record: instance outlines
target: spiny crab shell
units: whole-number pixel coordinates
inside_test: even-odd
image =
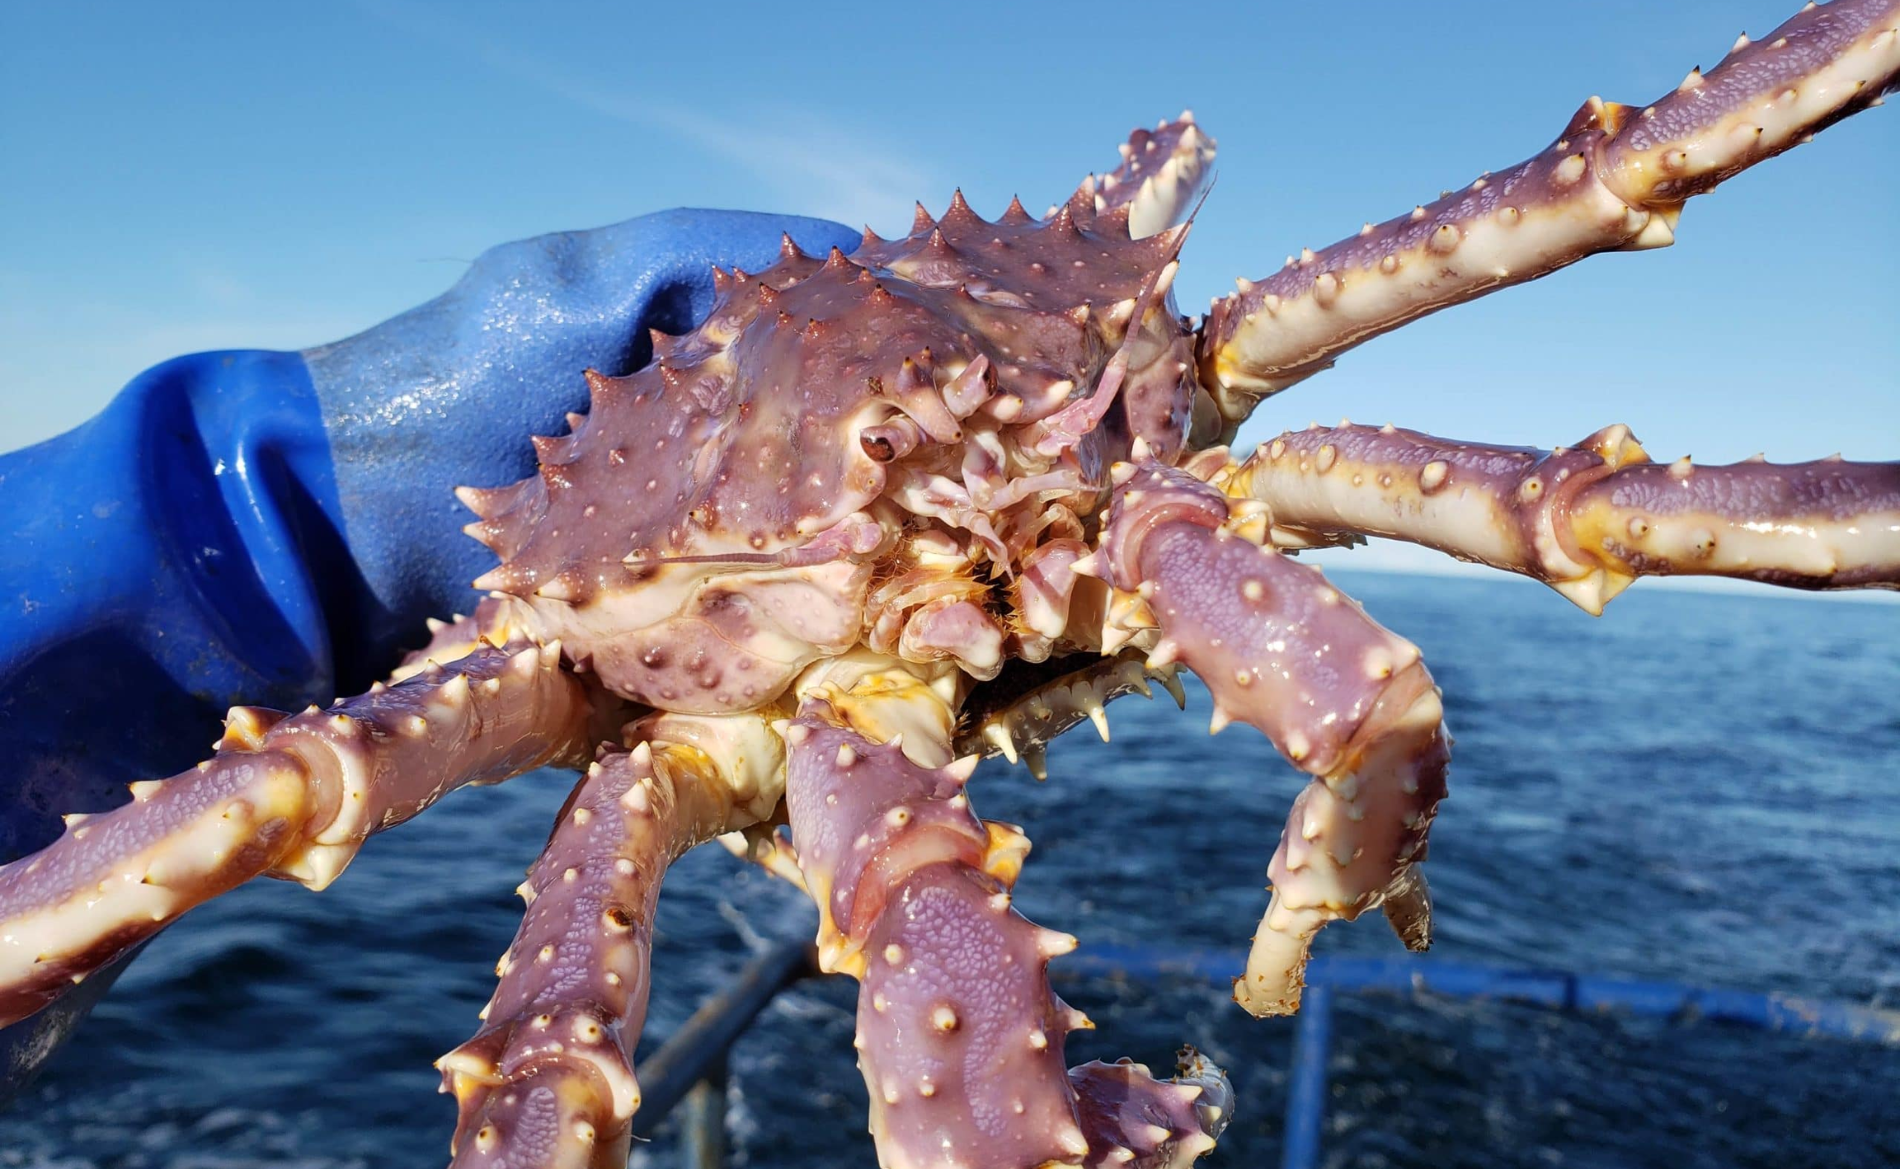
[[[1128,457],[1137,438],[1164,460],[1219,426],[1212,401],[1193,375],[1192,333],[1168,294],[1185,226],[1135,239],[1126,203],[1101,208],[1088,187],[1042,222],[1016,205],[990,223],[958,196],[939,220],[920,209],[909,237],[887,241],[868,233],[852,256],[806,257],[787,236],[781,260],[761,273],[720,273],[718,298],[706,320],[688,335],[654,337],[654,363],[622,379],[589,373],[592,405],[566,438],[536,440],[541,472],[509,489],[461,492],[482,519],[468,529],[504,559],[476,583],[530,603],[575,663],[619,695],[665,710],[713,714],[758,708],[777,698],[805,666],[859,644],[918,663],[953,661],[974,679],[992,679],[1008,659],[1039,662],[1058,652],[1100,652],[1100,620],[1069,621],[1084,537],[1107,498],[1107,466]],[[1213,145],[1186,119],[1144,139],[1177,171],[1198,175]]]

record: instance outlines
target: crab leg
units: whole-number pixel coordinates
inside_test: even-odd
[[[1900,75],[1900,5],[1894,0],[1839,0],[1807,8],[1756,43],[1743,37],[1708,75],[1693,70],[1675,91],[1643,110],[1591,98],[1550,148],[1510,168],[1319,251],[1305,250],[1274,275],[1215,302],[1204,331],[1200,361],[1230,427],[1243,420],[1256,402],[1330,366],[1343,351],[1420,316],[1553,271],[1597,252],[1669,245],[1683,203],[1752,164],[1807,140],[1814,133],[1879,101]]]
[[[1186,663],[1215,697],[1214,731],[1237,719],[1261,729],[1288,760],[1317,778],[1298,796],[1269,868],[1273,895],[1234,997],[1256,1016],[1296,1010],[1311,938],[1324,923],[1380,906],[1409,949],[1425,949],[1430,941],[1430,899],[1419,869],[1431,818],[1444,792],[1448,750],[1439,695],[1414,646],[1380,627],[1310,566],[1299,565],[1267,544],[1258,504],[1235,503],[1186,472],[1150,461],[1113,469],[1118,488],[1100,549],[1080,569],[1100,576],[1121,593],[1145,602],[1144,621],[1160,631],[1150,660]]]
[[[647,1008],[653,919],[662,878],[669,864],[688,849],[721,833],[759,821],[779,802],[782,759],[778,737],[755,715],[708,719],[661,715],[632,730],[647,738],[629,753],[615,752],[589,767],[520,891],[529,904],[519,933],[497,968],[501,983],[483,1013],[482,1031],[438,1061],[445,1091],[455,1094],[459,1107],[454,1166],[620,1169],[627,1163],[631,1119],[641,1100],[632,1060]]]
[[[558,645],[483,648],[448,667],[430,666],[406,681],[296,716],[244,706],[231,709],[215,757],[167,781],[132,784],[133,801],[105,814],[68,816],[65,835],[40,852],[0,868],[0,1025],[31,1014],[119,954],[157,932],[190,908],[266,871],[320,890],[341,873],[369,833],[403,822],[463,783],[493,782],[547,764],[578,764],[591,749],[593,705],[583,685],[561,669]]]
[[[1345,425],[1285,433],[1258,448],[1223,485],[1229,494],[1265,501],[1276,528],[1291,528],[1296,538],[1352,532],[1398,538],[1542,580],[1593,614],[1640,575],[1687,574],[1731,576],[1800,588],[1900,587],[1900,463],[1848,462],[1837,457],[1789,466],[1753,461],[1724,466],[1652,463],[1624,425],[1605,428],[1573,447],[1551,451],[1456,442],[1398,428]]]
[[[892,668],[803,686],[800,715],[782,726],[788,749],[786,800],[807,887],[820,908],[820,965],[860,978],[857,1046],[871,1101],[871,1128],[882,1164],[893,1169],[1128,1164],[1183,1167],[1212,1145],[1227,1106],[1213,1075],[1162,1084],[1130,1069],[1120,1092],[1087,1067],[1072,1081],[1061,1060],[1066,1033],[1091,1024],[1049,990],[1046,963],[1075,946],[1074,938],[1032,925],[1012,908],[1009,892],[1029,845],[1018,829],[976,819],[963,788],[977,759],[949,760],[950,709],[944,697],[894,662]],[[1078,1109],[1078,1086],[1109,1102]],[[902,720],[910,733],[877,734]],[[1208,1110],[1191,1107],[1206,1094]]]

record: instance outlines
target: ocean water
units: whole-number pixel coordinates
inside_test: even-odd
[[[1595,971],[1900,1007],[1900,607],[1635,588],[1596,621],[1529,582],[1337,573],[1378,619],[1419,642],[1445,691],[1455,743],[1452,795],[1436,823],[1428,868],[1438,907],[1437,957]],[[420,820],[371,842],[342,881],[323,895],[265,880],[196,911],[151,946],[40,1082],[0,1116],[0,1166],[45,1169],[334,1169],[443,1164],[454,1111],[429,1063],[470,1033],[519,916],[512,888],[544,839],[571,779],[542,772],[497,788],[461,791]],[[1757,1034],[1716,1025],[1554,1015],[1522,1006],[1341,997],[1324,1146],[1328,1166],[1867,1166],[1900,1164],[1900,1050]],[[1242,948],[1265,902],[1263,871],[1300,778],[1245,726],[1208,738],[1206,695],[1191,688],[1189,711],[1128,698],[1112,707],[1113,744],[1073,733],[1053,749],[1047,784],[991,760],[970,789],[982,815],[1024,823],[1036,845],[1017,895],[1029,916],[1092,941]],[[733,1165],[874,1166],[850,1044],[852,987],[810,982],[780,997],[735,1048],[729,1094]],[[1165,1067],[1178,1043],[1193,1042],[1228,1067],[1239,1092],[1235,1123],[1207,1166],[1275,1163],[1292,1022],[1250,1020],[1215,986],[1075,980],[1060,989],[1101,1026],[1070,1041],[1072,1060],[1128,1054]],[[809,934],[815,917],[797,894],[711,847],[686,858],[668,879],[659,921],[648,1051],[765,943]],[[1322,952],[1396,954],[1399,947],[1377,917],[1324,930]],[[665,1134],[636,1152],[637,1165],[672,1163]]]

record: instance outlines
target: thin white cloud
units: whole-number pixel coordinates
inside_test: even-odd
[[[467,56],[496,71],[597,114],[679,141],[754,175],[774,204],[852,224],[905,222],[913,200],[938,188],[929,170],[910,161],[899,147],[886,150],[869,147],[863,134],[782,104],[758,111],[743,123],[630,92],[626,72],[595,73],[578,61],[553,62],[470,33],[437,11],[424,11],[402,0],[357,0],[364,11],[415,36]]]

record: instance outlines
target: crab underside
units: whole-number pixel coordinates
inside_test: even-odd
[[[1222,1073],[1190,1052],[1168,1080],[1135,1063],[1064,1065],[1064,1035],[1089,1022],[1051,994],[1044,968],[1075,940],[1028,923],[1010,901],[1029,843],[1018,828],[977,818],[964,784],[985,753],[1040,766],[1045,743],[1122,695],[1193,670],[1215,698],[1215,725],[1248,722],[1309,776],[1271,860],[1272,895],[1234,997],[1257,1016],[1295,1011],[1312,936],[1327,922],[1380,908],[1408,948],[1430,945],[1430,898],[1420,864],[1450,758],[1439,693],[1418,654],[1292,553],[1380,534],[1540,579],[1593,614],[1640,574],[1709,573],[1802,588],[1900,587],[1900,463],[1655,463],[1622,425],[1554,450],[1492,446],[1351,424],[1286,433],[1237,458],[1224,445],[1258,402],[1329,366],[1343,350],[1425,314],[1607,251],[1669,244],[1685,200],[1880,99],[1900,74],[1900,2],[1815,4],[1642,110],[1591,99],[1546,150],[1238,288],[1197,323],[1176,312],[1169,287],[1214,144],[1187,116],[1132,135],[1115,170],[1037,218],[1016,203],[990,223],[957,196],[940,218],[920,210],[908,234],[815,258],[792,245],[763,273],[717,272],[718,303],[691,333],[654,337],[654,361],[625,378],[588,373],[592,405],[564,437],[535,439],[540,473],[514,486],[461,491],[500,566],[476,582],[490,597],[367,694],[293,715],[235,707],[213,758],[104,814],[72,816],[58,842],[0,870],[0,1022],[27,1016],[194,905],[262,873],[324,887],[371,833],[408,819],[451,789],[553,765],[585,771],[522,890],[528,909],[478,1033],[438,1064],[460,1106],[455,1165],[622,1166],[639,1093],[630,1058],[645,1016],[651,922],[666,865],[713,838],[807,889],[818,908],[821,965],[861,980],[857,1048],[884,1166],[1185,1166],[1213,1145],[1233,1105]]]

